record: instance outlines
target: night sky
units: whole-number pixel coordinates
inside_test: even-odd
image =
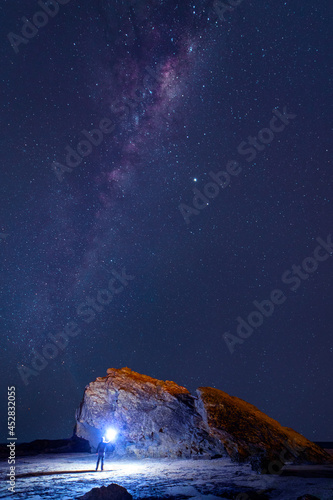
[[[140,373],[177,382],[192,391],[201,386],[216,387],[253,404],[273,418],[313,440],[332,440],[332,390],[333,342],[332,281],[333,267],[331,65],[332,2],[303,0],[241,0],[215,4],[211,1],[137,0],[63,0],[44,8],[34,0],[1,0],[1,172],[0,251],[1,273],[1,421],[6,423],[7,386],[16,386],[18,441],[71,437],[75,408],[79,405],[85,386],[99,376],[105,376],[107,368],[127,366]]]

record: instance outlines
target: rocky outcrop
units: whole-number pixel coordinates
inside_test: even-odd
[[[76,434],[88,440],[95,449],[101,437],[110,426],[118,430],[118,438],[115,444],[115,452],[117,456],[187,458],[195,456],[210,457],[217,453],[224,454],[224,448],[218,439],[210,436],[209,430],[205,429],[202,419],[195,406],[196,398],[191,395],[188,390],[170,381],[162,381],[134,372],[127,368],[121,369],[109,369],[106,377],[98,378],[86,387],[83,400],[76,416],[77,421]]]
[[[77,498],[77,500],[131,500],[134,498],[128,492],[125,488],[113,483],[106,487],[104,485],[100,488],[94,488],[84,495]]]
[[[238,398],[230,396],[222,391],[210,388],[201,388],[197,390],[197,397],[192,396],[187,389],[170,381],[161,381],[132,371],[128,368],[108,369],[106,377],[98,378],[86,387],[82,403],[76,414],[76,434],[80,437],[88,440],[95,449],[101,437],[110,426],[118,431],[114,455],[131,457],[211,458],[228,454],[232,460],[241,461],[250,460],[254,469],[266,472],[278,472],[285,461],[292,461],[314,463],[324,463],[330,459],[329,455],[322,449],[291,429],[285,428],[252,405]]]
[[[221,441],[230,457],[238,461],[250,460],[255,470],[277,474],[285,462],[302,463],[324,463],[331,459],[329,455],[321,448],[290,428],[284,427],[254,406],[239,398],[231,396],[220,390],[207,387],[197,389],[198,398],[196,406],[211,436]]]

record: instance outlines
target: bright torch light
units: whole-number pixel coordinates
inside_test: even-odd
[[[109,442],[114,442],[116,439],[118,432],[113,428],[109,428],[106,430],[105,437],[106,441]]]

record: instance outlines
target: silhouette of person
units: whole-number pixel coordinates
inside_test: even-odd
[[[106,449],[107,446],[110,441],[107,441],[104,436],[102,438],[98,445],[97,449],[97,453],[96,453],[98,456],[96,467],[96,472],[98,469],[99,464],[101,461],[101,471],[103,471],[104,461]]]

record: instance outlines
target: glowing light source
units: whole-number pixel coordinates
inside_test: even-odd
[[[106,441],[111,442],[115,441],[116,438],[118,433],[114,428],[109,428],[106,430],[105,437]]]

